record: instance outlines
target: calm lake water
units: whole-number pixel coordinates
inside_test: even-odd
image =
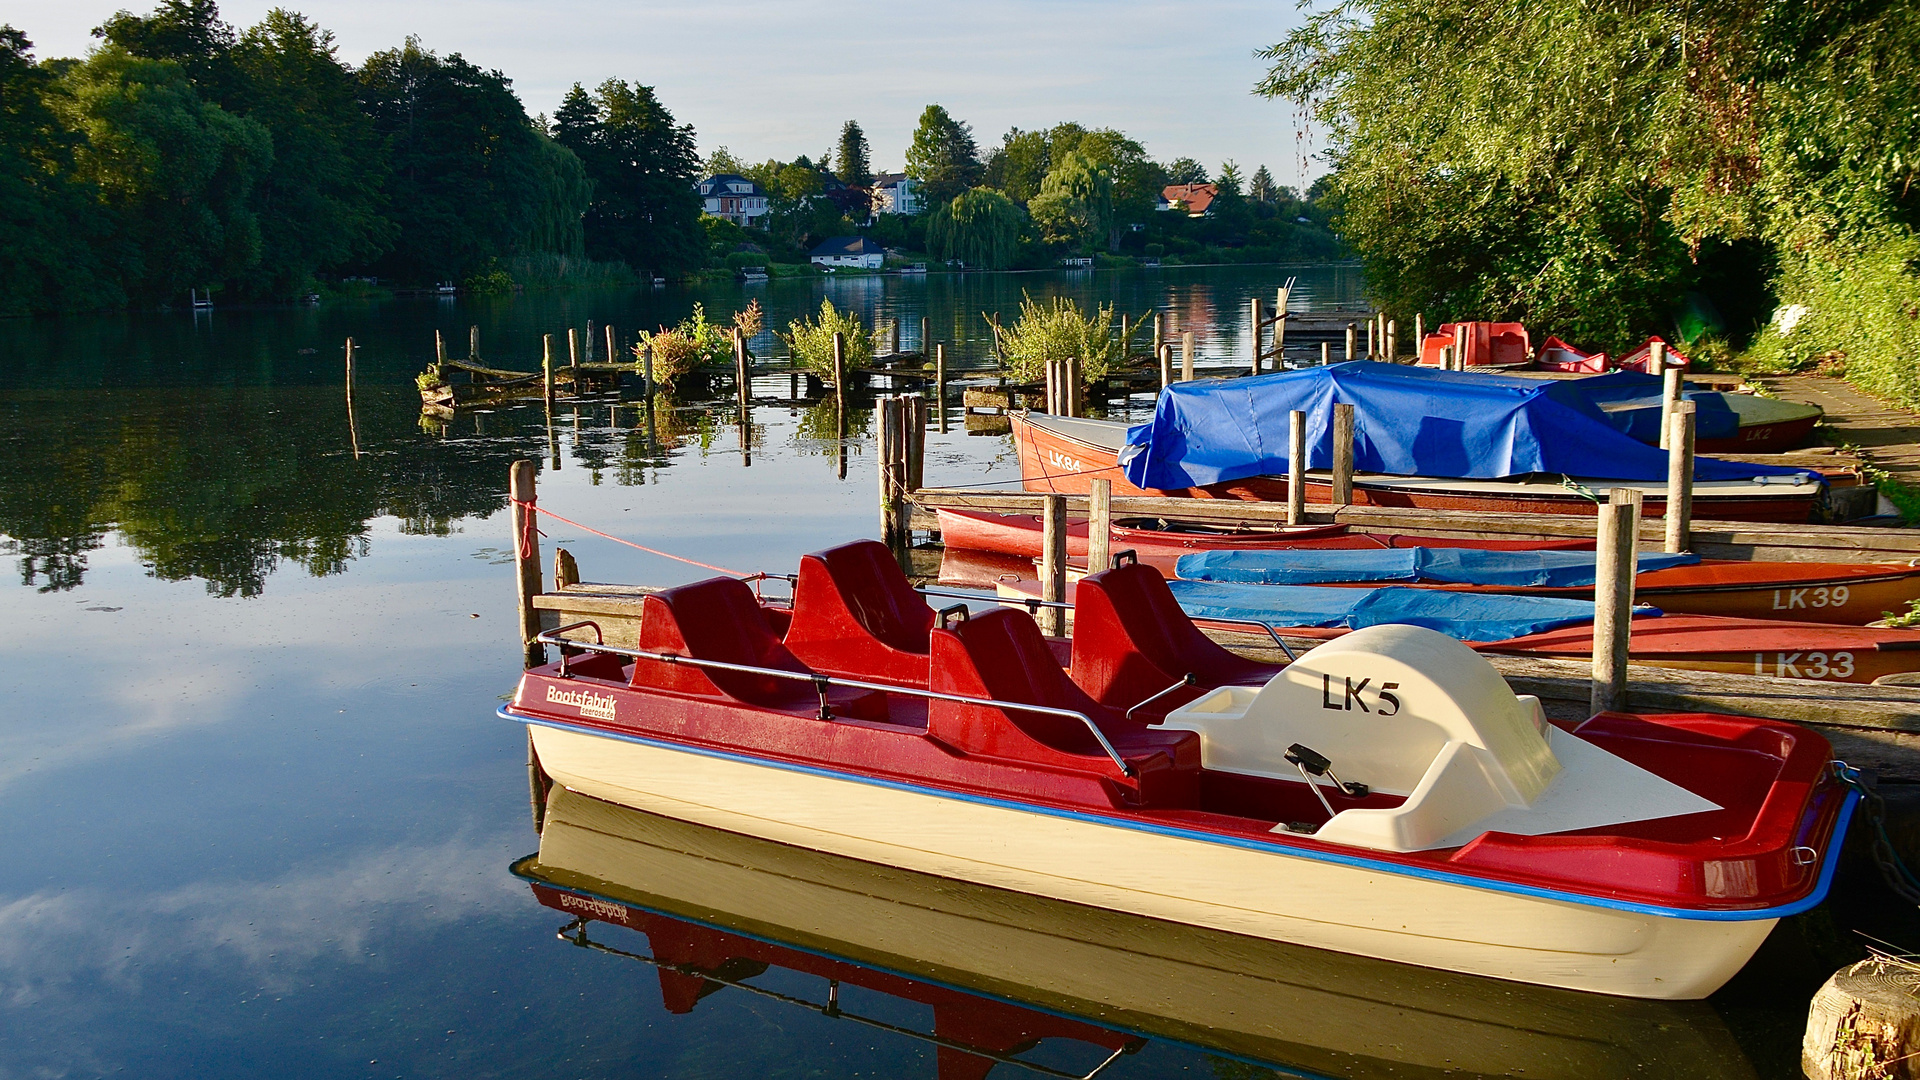
[[[756,407],[745,441],[728,404],[689,402],[646,431],[634,409],[561,406],[556,471],[538,408],[508,408],[423,426],[414,382],[440,329],[457,355],[477,324],[485,358],[513,367],[537,359],[539,335],[590,321],[623,329],[674,321],[700,301],[720,317],[757,295],[778,327],[830,297],[867,315],[903,319],[914,350],[923,314],[963,365],[985,355],[984,311],[1014,312],[1023,290],[1169,311],[1212,358],[1243,354],[1246,301],[1297,273],[1296,303],[1309,308],[1356,304],[1361,283],[1352,268],[1253,268],[834,281],[82,318],[0,323],[0,540],[14,576],[0,595],[7,631],[0,646],[0,1077],[979,1076],[989,1063],[898,1032],[679,974],[555,937],[567,921],[508,868],[533,850],[522,728],[492,715],[518,673],[504,484],[513,459],[542,458],[541,504],[604,531],[743,571],[791,569],[800,554],[873,532],[875,482],[857,411],[843,480],[831,417],[806,407]],[[1428,1075],[1524,1068],[1526,1075],[1793,1075],[1805,995],[1796,985],[1784,1009],[1756,1009],[1737,994],[1709,1004],[1645,1007],[1367,965],[1368,993],[1307,1000],[1326,1022],[1249,1041],[1114,1016],[1063,1029],[1059,998],[1024,999],[1016,981],[995,990],[1043,1043],[1021,1060],[1080,1076],[1125,1044],[1103,1076]],[[1018,469],[1005,438],[965,435],[929,435],[928,484],[1015,480]],[[671,585],[706,573],[552,525],[590,579]],[[849,982],[843,1004],[902,1028],[932,1032],[940,1008]],[[827,983],[816,970],[727,968],[746,982],[824,1003]],[[343,408],[341,342],[359,341],[354,431]],[[592,940],[641,954],[662,939],[595,923]],[[685,916],[703,901],[637,880],[666,916]]]

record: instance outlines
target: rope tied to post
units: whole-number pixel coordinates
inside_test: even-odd
[[[535,514],[541,514],[584,532],[660,557],[739,578],[745,578],[753,575],[678,555],[634,542],[585,525],[539,506],[535,502],[509,498],[511,502],[526,510],[525,523],[520,548],[520,557],[526,558],[531,556],[533,548],[533,535],[547,535],[535,526]]]

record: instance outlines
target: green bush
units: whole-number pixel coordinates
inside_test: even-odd
[[[1748,363],[1778,370],[1821,365],[1875,395],[1908,408],[1920,408],[1920,299],[1920,239],[1903,235],[1850,258],[1808,257],[1784,269],[1781,284],[1782,305],[1746,357]]]
[[[1042,378],[1049,361],[1071,357],[1078,358],[1083,379],[1090,380],[1104,377],[1122,352],[1113,334],[1114,309],[1111,305],[1099,307],[1090,316],[1071,300],[1057,296],[1044,305],[1024,295],[1019,319],[1000,334],[1000,350],[1012,372],[1025,382]]]
[[[789,332],[778,336],[787,344],[792,357],[823,378],[831,380],[834,374],[833,355],[833,339],[836,334],[843,334],[845,341],[843,358],[848,368],[869,365],[876,351],[877,331],[866,330],[855,313],[838,311],[829,300],[823,300],[818,318],[813,320],[796,320],[790,323]]]
[[[651,350],[653,357],[653,376],[656,381],[671,388],[681,376],[699,367],[724,367],[732,363],[732,335],[736,327],[746,328],[742,320],[750,321],[753,334],[758,332],[760,321],[757,299],[744,311],[736,314],[732,324],[708,322],[702,303],[696,303],[691,314],[673,328],[662,328],[656,332],[641,331],[635,350],[637,362],[643,350]]]

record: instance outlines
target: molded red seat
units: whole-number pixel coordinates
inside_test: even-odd
[[[1199,738],[1192,732],[1159,730],[1126,718],[1092,699],[1062,671],[1032,617],[1020,610],[1000,609],[931,632],[933,690],[975,697],[1068,709],[1088,715],[1137,774],[1142,805],[1189,806],[1196,804],[1201,763]],[[963,753],[1083,772],[1098,772],[1120,781],[1120,773],[1082,722],[1075,718],[934,700],[929,706],[928,735]]]
[[[643,651],[809,674],[813,671],[791,653],[772,632],[750,587],[735,578],[714,578],[662,591],[644,598],[638,648]],[[719,697],[779,711],[816,711],[820,700],[816,691],[808,682],[767,675],[700,668],[695,666],[637,659],[630,685],[702,697]],[[879,720],[888,718],[884,693],[833,688],[827,697],[834,715]]]
[[[866,679],[925,688],[929,677],[929,637],[935,614],[914,589],[885,545],[869,540],[863,540],[803,556],[794,593],[793,618],[783,641],[792,654],[814,669]]]
[[[1464,367],[1491,365],[1513,366],[1526,363],[1530,347],[1530,338],[1523,324],[1515,322],[1481,322],[1445,323],[1420,343],[1421,353],[1418,363],[1423,366],[1439,366],[1441,350],[1456,345],[1456,328],[1465,328],[1466,335]]]
[[[1179,682],[1187,673],[1195,677],[1196,687],[1173,693],[1135,714],[1137,718],[1157,721],[1172,709],[1195,699],[1207,690],[1226,685],[1263,685],[1283,668],[1235,656],[1205,636],[1180,607],[1158,568],[1136,563],[1091,574],[1076,585],[1072,669],[1074,682],[1102,704],[1124,711]]]

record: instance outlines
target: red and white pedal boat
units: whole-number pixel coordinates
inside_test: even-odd
[[[1744,964],[1777,920],[1821,902],[1856,798],[1820,736],[1787,723],[1721,716],[1600,714],[1571,731],[1552,725],[1475,653],[1441,634],[1408,626],[1371,626],[1314,649],[1283,669],[1248,662],[1211,643],[1183,616],[1157,570],[1136,563],[1079,582],[1070,675],[1024,610],[932,612],[879,545],[860,543],[804,558],[791,610],[768,610],[740,580],[717,578],[647,596],[635,650],[569,640],[582,654],[527,670],[504,716],[527,723],[540,769],[566,788],[642,810],[833,854],[1191,925],[1461,972],[1627,996],[1682,999],[1708,995]]]

